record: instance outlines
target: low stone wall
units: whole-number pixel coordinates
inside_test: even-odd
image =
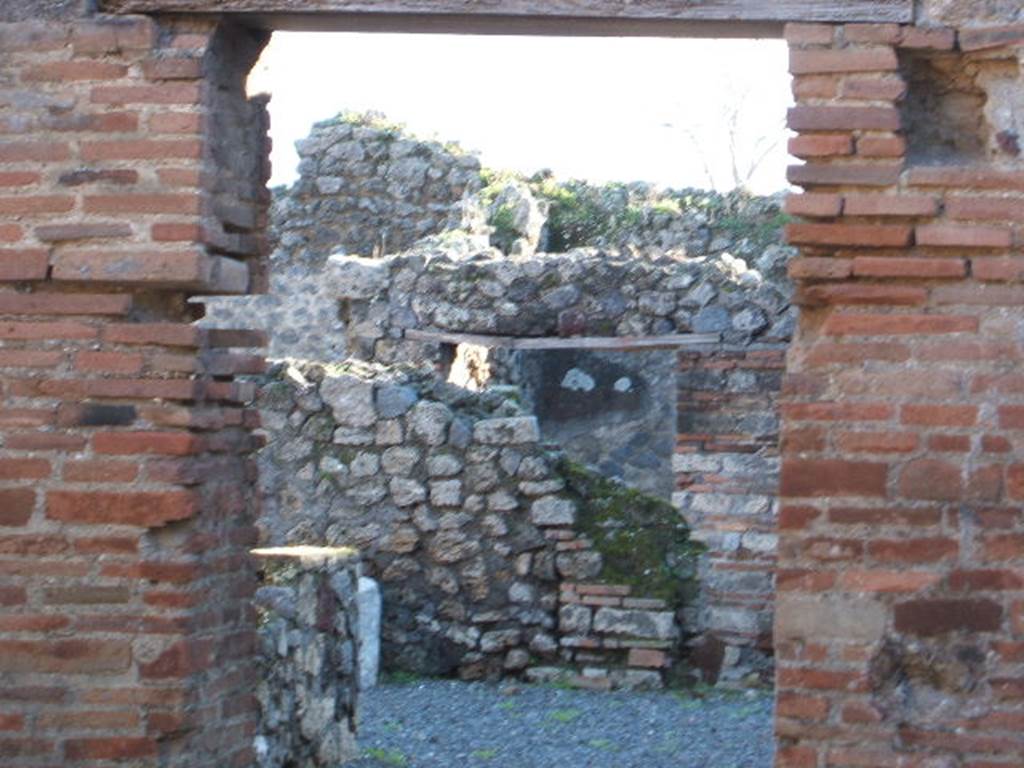
[[[359,756],[355,740],[358,716],[357,656],[359,652],[359,614],[357,596],[360,567],[358,551],[339,548],[291,547],[255,551],[263,576],[264,585],[256,592],[255,601],[259,617],[259,657],[261,677],[257,692],[261,715],[254,745],[258,768],[334,768]]]
[[[563,460],[541,442],[536,418],[523,410],[519,393],[514,387],[495,387],[476,394],[442,382],[430,372],[353,363],[336,368],[310,364],[277,366],[261,389],[259,400],[265,426],[275,437],[260,454],[263,539],[272,544],[319,541],[356,546],[362,551],[367,572],[380,581],[383,595],[382,652],[385,667],[475,678],[518,674],[532,664],[586,664],[563,642],[558,623],[559,591],[563,583],[619,584],[627,574],[657,574],[657,579],[641,578],[628,586],[636,596],[696,576],[687,531],[666,503],[601,479],[599,488],[583,481],[592,476],[580,467],[568,481]],[[671,592],[677,599],[668,609],[678,626],[685,620],[683,592]],[[644,562],[630,560],[633,540],[655,542],[643,548]],[[680,537],[680,548],[662,533],[667,530]],[[606,659],[611,666],[626,663],[619,657]]]
[[[428,345],[404,340],[404,331],[412,329],[522,337],[569,336],[642,336],[693,333],[719,333],[724,343],[742,345],[757,341],[789,341],[796,314],[791,307],[788,284],[779,276],[789,252],[778,248],[765,252],[761,270],[728,253],[690,258],[681,252],[633,252],[579,249],[563,254],[537,254],[530,258],[510,259],[495,250],[477,247],[468,236],[455,248],[457,236],[427,240],[405,253],[379,260],[339,257],[331,259],[332,279],[347,315],[350,354],[384,363],[431,358]]]

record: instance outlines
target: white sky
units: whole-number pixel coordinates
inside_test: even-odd
[[[676,187],[709,187],[707,164],[718,188],[732,188],[725,113],[730,105],[739,105],[737,152],[741,165],[748,164],[757,140],[779,141],[749,185],[756,192],[774,192],[784,187],[785,153],[784,113],[791,100],[784,43],[776,41],[659,39],[655,38],[567,38],[277,32],[250,78],[250,92],[271,92],[274,184],[290,183],[296,177],[294,142],[308,134],[312,123],[346,110],[378,110],[422,137],[454,140],[479,153],[485,165],[530,173],[550,167],[558,177],[624,181],[643,180]]]

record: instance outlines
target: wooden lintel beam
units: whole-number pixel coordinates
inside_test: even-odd
[[[621,351],[651,349],[665,349],[716,344],[721,340],[720,334],[686,334],[639,337],[518,337],[410,329],[405,332],[405,339],[425,343],[448,344],[468,344],[491,348],[502,348],[516,350],[559,350],[572,349]]]
[[[801,21],[806,22],[884,22],[907,23],[913,21],[913,0],[355,0],[100,0],[101,9],[114,13],[246,14],[272,20],[279,14],[283,19],[299,16],[362,15],[426,20],[448,17],[464,20],[490,18],[496,26],[504,19],[560,19],[567,20],[601,19],[621,21],[678,22],[682,21],[750,23]]]

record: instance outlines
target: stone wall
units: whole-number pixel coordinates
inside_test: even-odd
[[[336,361],[345,358],[344,327],[338,316],[337,298],[323,284],[323,268],[328,256],[337,252],[368,256],[403,250],[425,236],[440,231],[448,221],[453,205],[482,185],[479,161],[455,145],[417,139],[378,115],[344,115],[315,124],[310,135],[298,144],[300,178],[289,189],[276,189],[271,210],[270,234],[274,245],[269,262],[268,288],[265,295],[204,301],[206,313],[202,322],[205,327],[251,327],[271,332],[270,356]]]
[[[272,544],[322,541],[361,549],[368,573],[381,581],[384,606],[382,652],[386,666],[435,674],[455,673],[467,678],[521,673],[529,664],[573,662],[575,651],[562,646],[557,617],[560,584],[581,582],[601,585],[614,573],[615,554],[603,555],[599,538],[580,532],[579,505],[588,511],[592,498],[567,485],[557,457],[541,444],[536,418],[523,411],[517,389],[497,386],[476,394],[444,383],[431,373],[350,363],[340,368],[313,364],[279,366],[261,389],[259,400],[265,428],[275,439],[260,453],[263,539]],[[634,536],[656,523],[681,532],[679,542],[654,535],[643,571],[675,574],[682,585],[695,574],[684,526],[652,511],[638,517]],[[684,608],[686,594],[672,590],[673,600],[659,603],[673,627],[672,636],[651,638],[673,651],[681,634],[673,612]],[[608,663],[626,666],[623,640],[644,638],[644,624],[630,636],[621,629]],[[631,495],[629,509],[657,509],[658,502]],[[649,584],[641,579],[633,584],[633,595],[642,601]],[[615,517],[622,526],[632,513],[621,509]],[[602,497],[615,498],[618,492],[605,489]]]
[[[795,317],[786,281],[778,275],[785,267],[787,251],[778,247],[766,250],[758,267],[726,252],[704,257],[688,257],[682,252],[636,252],[579,249],[563,254],[540,253],[528,258],[510,259],[459,233],[428,239],[406,253],[375,260],[343,257],[331,258],[332,280],[348,320],[349,352],[357,357],[386,363],[437,358],[437,346],[404,339],[406,329],[520,337],[549,337],[583,335],[629,337],[694,333],[720,334],[723,343],[743,345],[753,342],[785,342],[791,335]]]
[[[262,712],[253,744],[258,768],[288,768],[292,766],[334,768],[360,756],[355,740],[358,722],[358,695],[357,662],[361,641],[359,604],[357,596],[360,573],[360,554],[355,550],[336,548],[295,547],[257,550],[253,553],[261,567],[262,585],[254,595],[260,622],[258,635],[260,682],[255,692]]]

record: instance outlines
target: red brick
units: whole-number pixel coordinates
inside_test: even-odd
[[[46,513],[49,518],[77,524],[116,524],[157,527],[174,521],[188,519],[196,514],[198,507],[197,499],[193,494],[181,491],[159,492],[118,493],[49,491],[46,500]]]
[[[203,129],[205,122],[201,114],[190,112],[164,112],[150,116],[148,125],[151,132],[161,134],[199,134]]]
[[[52,280],[63,282],[104,282],[177,286],[182,285],[203,286],[212,280],[211,262],[205,253],[198,249],[193,250],[125,252],[104,249],[65,251],[53,258]]]
[[[74,639],[60,641],[24,641],[0,640],[0,671],[21,673],[30,672],[57,674],[89,674],[128,671],[132,649],[127,641]]]
[[[153,19],[140,16],[130,17],[104,17],[100,16],[88,21],[81,20],[72,28],[71,41],[75,55],[87,55],[111,53],[119,53],[125,51],[146,51],[153,47],[156,41],[156,23]]]
[[[65,742],[65,757],[70,760],[81,761],[109,760],[122,761],[153,757],[157,756],[157,743],[155,739],[147,738],[109,737],[105,738],[79,739],[70,739]]]
[[[829,711],[829,702],[825,698],[788,693],[779,693],[776,704],[776,711],[778,716],[818,722],[825,720]]]
[[[878,256],[865,256],[853,258],[853,275],[860,277],[897,277],[929,279],[961,278],[967,275],[967,264],[965,260],[957,258],[934,259],[915,257]]]
[[[20,294],[0,294],[0,314],[49,315],[126,315],[131,307],[132,297],[125,294],[72,294],[56,293],[48,294],[42,293]]]
[[[976,423],[978,412],[978,406],[960,405],[903,405],[901,412],[901,422],[909,425],[932,426],[969,427]]]
[[[9,459],[0,459],[0,481],[41,479],[49,477],[51,470],[51,466],[49,462],[43,459],[26,458],[22,459],[7,458]]]
[[[843,134],[806,134],[789,139],[788,147],[789,154],[799,158],[807,158],[852,155],[853,151],[853,141],[851,136]]]
[[[843,206],[843,198],[838,195],[807,193],[805,194],[792,194],[787,197],[785,204],[786,213],[793,216],[818,217],[835,217],[841,214]]]
[[[49,251],[41,249],[18,249],[0,248],[0,281],[32,281],[45,280],[47,276],[49,267]]]
[[[841,92],[844,99],[899,102],[905,95],[907,91],[907,86],[904,80],[898,77],[879,77],[848,77],[843,80]]]
[[[819,765],[817,751],[814,747],[782,744],[777,748],[774,768],[815,768]]]
[[[792,93],[797,102],[809,99],[832,99],[837,97],[839,92],[840,78],[835,75],[805,75],[792,77]]]
[[[8,223],[0,223],[0,242],[13,243],[21,239],[24,233],[19,225]]]
[[[872,314],[842,314],[836,313],[829,317],[824,326],[825,333],[829,335],[913,335],[967,333],[977,332],[979,324],[977,317],[948,315]]]
[[[857,140],[857,154],[866,157],[879,157],[892,158],[905,156],[907,150],[906,141],[902,136],[863,136]]]
[[[797,74],[884,71],[894,71],[898,69],[898,61],[894,51],[889,48],[838,50],[792,50],[790,54],[790,73]]]
[[[797,292],[796,303],[805,306],[836,304],[855,305],[888,305],[909,306],[925,304],[928,297],[928,291],[923,288],[908,286],[897,286],[850,284],[840,285],[817,285],[800,287]]]
[[[75,366],[79,371],[130,374],[137,374],[141,372],[143,365],[143,359],[141,355],[115,352],[79,352],[74,356]]]
[[[111,160],[176,159],[186,159],[197,160],[201,158],[203,149],[202,141],[195,139],[169,140],[139,139],[125,139],[97,142],[82,142],[80,149],[82,159],[88,162]]]
[[[890,362],[903,362],[910,359],[910,350],[906,345],[894,343],[832,343],[819,341],[811,348],[806,361],[808,366],[815,367],[837,363],[859,363],[866,360],[882,360]]]
[[[855,592],[869,592],[892,593],[917,592],[928,588],[938,583],[942,579],[941,574],[929,571],[850,570],[845,570],[841,576],[840,585],[842,589]]]
[[[102,454],[120,455],[151,454],[183,456],[197,453],[201,448],[201,442],[196,436],[186,432],[105,432],[96,434],[93,439],[93,447],[95,452]]]
[[[153,345],[165,347],[197,347],[201,344],[203,335],[200,329],[185,323],[124,323],[120,324],[109,324],[103,328],[103,340],[110,343],[142,345]]]
[[[71,82],[95,80],[110,80],[122,77],[126,74],[128,69],[125,65],[95,60],[70,60],[72,61],[54,62],[28,67],[22,73],[23,80],[30,82],[34,81],[65,82]]]
[[[29,186],[37,183],[41,180],[41,176],[38,172],[32,171],[15,171],[11,172],[0,172],[0,187],[20,187]]]
[[[119,461],[91,460],[83,460],[79,461],[69,461],[65,463],[63,471],[63,479],[69,482],[104,483],[126,483],[131,482],[138,476],[138,467],[134,463]]]
[[[5,443],[8,448],[19,450],[50,450],[73,451],[83,450],[86,443],[85,438],[74,435],[52,432],[37,432],[33,433],[9,433]]]
[[[72,157],[69,145],[63,142],[0,141],[0,163],[46,163],[67,161]]]
[[[782,414],[785,419],[795,421],[881,421],[891,419],[893,412],[891,406],[880,403],[807,403],[782,405]]]
[[[846,195],[844,213],[849,216],[897,216],[904,217],[933,216],[938,212],[938,201],[934,198],[921,196],[903,195],[857,194]]]
[[[1024,42],[1024,24],[1018,24],[982,27],[977,29],[967,28],[961,30],[959,36],[959,43],[962,51],[973,51],[1012,46]]]
[[[786,229],[786,239],[790,244],[805,245],[875,247],[902,247],[910,245],[912,241],[913,229],[907,226],[889,225],[849,224],[824,224],[790,223]]]
[[[918,49],[952,51],[956,44],[956,31],[949,28],[929,28],[917,26],[908,26],[903,29],[903,36],[899,46],[908,49]]]
[[[938,538],[915,538],[910,539],[874,540],[868,542],[867,549],[869,556],[883,563],[934,563],[954,559],[960,550],[956,539]]]
[[[87,213],[112,213],[123,214],[138,213],[161,214],[198,214],[201,209],[201,201],[199,196],[194,194],[148,194],[91,195],[85,197],[84,205]],[[0,198],[0,212],[3,212],[3,200]]]
[[[848,131],[861,130],[884,131],[899,131],[901,126],[900,111],[893,107],[808,106],[797,106],[789,110],[787,122],[789,128],[799,132],[822,131]],[[831,152],[827,154],[848,154],[851,152]]]
[[[59,195],[42,195],[38,196],[0,197],[0,215],[27,215],[57,213],[69,213],[75,205],[75,198],[71,196]]]
[[[36,498],[35,491],[25,488],[17,489],[0,489],[0,526],[11,527],[19,527],[27,524],[35,506]]]
[[[790,166],[787,171],[787,180],[794,185],[806,187],[815,185],[832,186],[858,186],[881,187],[896,185],[900,179],[903,164],[842,165],[807,163],[808,164]]]
[[[950,573],[948,579],[949,588],[954,591],[1015,591],[1024,589],[1024,576],[1021,572],[1010,570],[984,569],[986,570],[956,570]]]
[[[909,463],[902,470],[899,481],[899,490],[901,495],[906,498],[929,500],[951,501],[959,499],[962,494],[962,484],[960,466],[945,461],[922,458]]]
[[[972,273],[978,280],[997,282],[1017,282],[1024,279],[1024,258],[998,257],[975,258],[972,262]]]
[[[832,25],[822,24],[786,23],[784,31],[785,40],[792,45],[828,45],[832,43],[835,35],[836,27]]]
[[[948,195],[946,199],[945,213],[951,218],[961,220],[1006,221],[1018,221],[1024,218],[1024,200],[1020,199],[996,197]]]
[[[202,76],[202,59],[191,57],[161,57],[150,59],[143,63],[143,73],[147,80],[196,80]]]
[[[934,224],[932,225],[918,226],[916,230],[916,238],[918,245],[933,247],[988,248],[1008,248],[1012,246],[1012,231],[1008,228]]]
[[[900,41],[903,35],[903,29],[899,24],[876,23],[858,23],[854,24],[848,24],[843,27],[846,42],[863,43],[895,44]]]
[[[13,322],[0,322],[0,339],[19,340],[87,340],[95,339],[97,335],[97,328],[81,323],[69,322],[45,322],[41,323]]]
[[[123,85],[94,87],[89,97],[93,103],[114,106],[120,106],[129,104],[176,105],[197,105],[200,101],[203,89],[196,83],[160,83],[151,85]]]
[[[781,492],[783,496],[793,497],[808,496],[884,496],[888,469],[887,464],[836,460],[790,460],[782,462]]]
[[[640,648],[631,648],[628,653],[627,666],[637,668],[652,668],[659,669],[669,665],[669,656],[663,651]]]
[[[787,266],[788,274],[794,279],[813,280],[817,279],[822,280],[841,279],[850,276],[852,272],[852,260],[848,259],[805,257],[799,257],[790,261]]]
[[[822,669],[800,669],[784,667],[778,670],[777,679],[779,687],[787,689],[791,688],[802,689],[840,691],[861,691],[864,687],[864,681],[861,675],[857,672]]]
[[[907,181],[911,186],[934,187],[951,187],[959,189],[1004,190],[1024,191],[1024,174],[1014,171],[995,170],[986,168],[947,166],[913,168],[908,172]]]
[[[999,605],[989,600],[961,600],[921,599],[898,604],[894,607],[894,621],[896,630],[903,633],[928,637],[932,637],[962,630],[970,632],[983,632],[996,631],[1001,627],[1003,619],[1003,610]]]
[[[124,222],[94,223],[81,222],[81,223],[40,226],[35,228],[36,238],[46,242],[62,242],[89,239],[100,239],[130,237],[132,233],[131,225]]]
[[[966,435],[932,435],[928,440],[928,450],[938,452],[955,452],[966,453],[970,451],[971,441],[970,437]]]
[[[845,452],[892,453],[905,453],[913,451],[917,448],[919,440],[915,433],[899,432],[839,432],[834,438],[839,449]]]

